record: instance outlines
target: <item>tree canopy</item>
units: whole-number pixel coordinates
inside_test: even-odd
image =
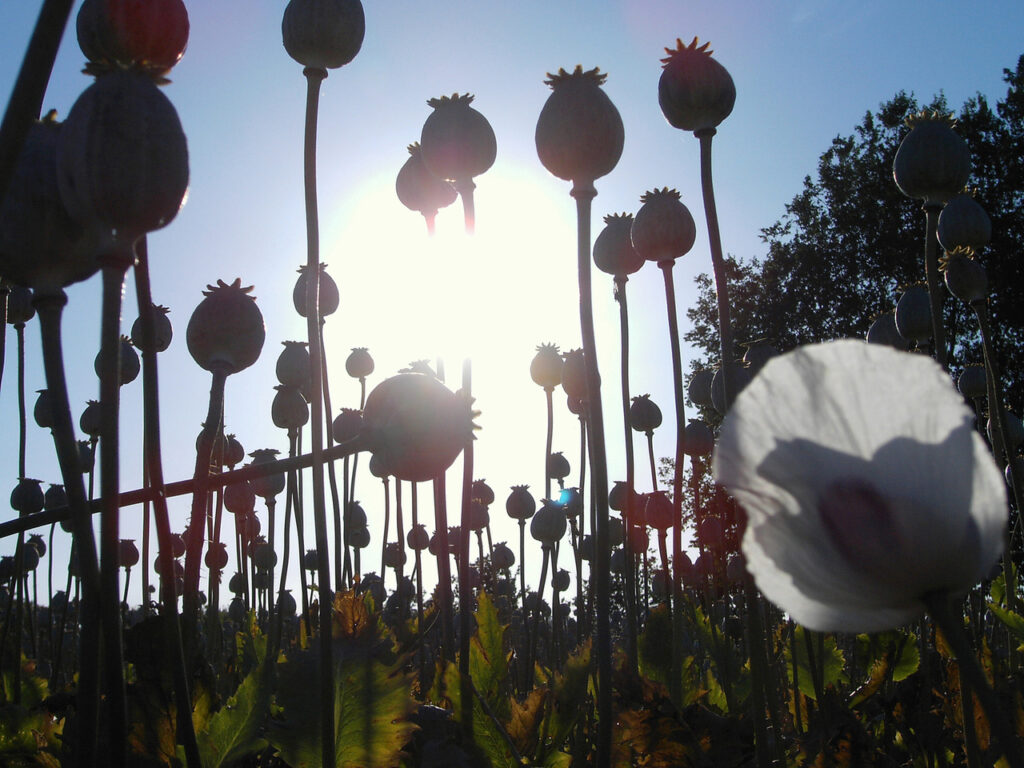
[[[782,351],[802,344],[844,337],[863,337],[876,316],[892,310],[904,287],[924,279],[925,218],[919,201],[904,197],[893,180],[892,165],[896,150],[908,130],[903,121],[922,108],[913,96],[901,91],[874,112],[869,110],[851,135],[837,136],[820,158],[815,176],[806,176],[802,189],[786,207],[784,217],[761,231],[768,254],[751,259],[728,258],[728,274],[737,359],[743,354],[742,344],[765,338]],[[985,95],[977,94],[959,108],[956,131],[967,140],[973,160],[969,187],[992,221],[992,242],[976,256],[986,268],[991,292],[989,307],[1009,407],[1019,415],[1024,404],[1024,378],[1016,374],[1024,369],[1024,305],[1019,296],[1024,278],[1024,54],[1013,69],[1003,70],[1008,92],[992,109]],[[719,348],[714,283],[707,274],[697,277],[699,299],[687,313],[694,326],[684,337],[700,354],[695,369],[717,364]],[[967,308],[944,289],[944,308],[952,372],[983,359],[974,320]],[[950,109],[941,94],[923,108],[949,113]]]

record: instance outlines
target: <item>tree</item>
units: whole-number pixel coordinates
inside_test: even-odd
[[[740,343],[769,338],[781,351],[806,343],[844,337],[863,337],[875,316],[891,311],[903,288],[924,278],[924,219],[919,202],[902,196],[892,179],[892,161],[906,130],[903,120],[920,109],[914,97],[902,91],[865,117],[850,136],[837,136],[819,159],[816,177],[806,176],[802,191],[787,205],[784,217],[761,231],[768,255],[750,260],[727,259],[735,339]],[[1024,56],[1020,56],[1015,70],[1003,70],[1008,92],[993,111],[981,93],[968,100],[959,111],[957,130],[967,141],[972,151],[972,174],[969,185],[993,222],[993,240],[978,258],[987,269],[991,290],[990,313],[996,334],[997,354],[1010,408],[1019,414],[1024,403],[1024,378],[1012,374],[1024,370],[1024,307],[1014,288],[1024,285],[1024,96]],[[717,314],[713,281],[707,274],[697,277],[698,301],[687,313],[694,326],[685,337],[701,354],[695,369],[718,363]],[[974,319],[965,307],[947,293],[943,302],[953,371],[982,360]],[[930,110],[949,111],[941,94],[925,107]]]

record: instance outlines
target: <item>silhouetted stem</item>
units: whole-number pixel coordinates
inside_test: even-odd
[[[98,728],[99,695],[100,625],[105,615],[99,609],[99,570],[94,532],[87,506],[87,499],[70,409],[63,360],[61,333],[61,314],[67,299],[62,291],[55,295],[36,294],[34,302],[39,317],[44,365],[53,421],[51,429],[71,512],[73,536],[73,550],[77,550],[80,577],[84,586],[83,598],[80,604],[81,630],[79,638],[79,676],[76,703],[79,712],[76,745],[78,765],[91,765],[95,758],[95,740]],[[65,592],[65,613],[71,600],[70,592]]]
[[[194,622],[199,610],[198,596],[202,555],[210,487],[209,483],[213,446],[220,429],[223,412],[226,380],[229,372],[226,367],[218,365],[212,372],[212,381],[207,414],[199,440],[193,478],[194,486],[189,526],[186,532],[186,551],[184,585],[184,599],[187,621]]]
[[[452,588],[447,522],[445,478],[443,474],[433,480],[435,523],[435,534],[437,542],[437,559],[438,577],[437,600],[440,604],[440,611],[442,623],[442,637],[441,658],[448,660],[453,650]]]
[[[948,367],[946,345],[942,309],[942,289],[939,278],[937,246],[937,222],[941,205],[926,203],[923,208],[926,216],[925,256],[926,279],[929,292],[934,351],[936,361],[944,368]]]
[[[722,247],[713,184],[711,155],[712,139],[716,130],[712,129],[696,132],[700,148],[702,190],[716,290],[720,338],[720,351],[722,370],[724,412],[727,412],[735,396],[735,387],[734,374],[731,367],[734,351],[730,314],[728,286],[724,255]]]
[[[307,280],[306,315],[310,357],[311,436],[313,507],[318,558],[320,659],[321,670],[320,697],[322,761],[325,766],[333,763],[335,758],[334,721],[334,690],[331,635],[333,601],[331,589],[323,471],[324,418],[323,407],[321,348],[319,329],[319,238],[316,179],[316,141],[320,85],[327,76],[327,69],[308,67],[303,70],[307,80],[304,150],[304,183],[307,235]]]
[[[473,234],[475,230],[475,214],[474,195],[475,183],[470,179],[456,180],[454,185],[456,190],[462,199],[464,208],[465,226],[465,231],[469,234]]]
[[[0,391],[2,391],[2,383],[4,368],[6,345],[7,323],[10,288],[6,282],[1,276],[0,278]]]
[[[610,764],[612,721],[612,651],[610,620],[610,559],[608,529],[608,488],[602,405],[592,304],[591,271],[591,204],[596,192],[591,184],[581,185],[575,182],[571,194],[577,203],[577,255],[581,332],[585,361],[587,389],[586,412],[591,437],[590,450],[592,471],[591,498],[595,505],[595,610],[597,621],[597,693],[598,727],[596,745],[597,768],[607,768]]]
[[[1021,754],[1019,742],[1015,736],[1012,724],[1007,720],[1005,711],[997,698],[970,645],[968,637],[964,630],[962,616],[955,608],[948,593],[929,593],[922,598],[929,614],[953,650],[961,674],[977,697],[988,719],[990,728],[1003,750],[1003,754],[1011,768],[1024,768],[1024,758]]]
[[[624,520],[625,526],[626,580],[626,605],[627,619],[626,652],[629,671],[634,675],[638,675],[638,633],[637,618],[635,554],[632,550],[632,533],[634,517],[633,502],[635,483],[635,472],[634,449],[629,414],[630,404],[628,308],[626,293],[627,276],[615,276],[615,289],[614,296],[619,305],[620,327],[620,374],[626,468],[626,482],[627,490]]]
[[[683,662],[683,637],[685,630],[682,607],[683,594],[682,533],[682,488],[685,457],[685,403],[683,393],[683,379],[675,293],[672,269],[675,261],[667,260],[658,263],[663,272],[671,350],[676,437],[672,492],[673,516],[672,626],[673,641],[672,646],[671,673],[669,684],[670,694],[677,707],[681,705],[682,666]]]
[[[72,0],[45,0],[38,17],[8,103],[0,129],[0,206],[4,200],[26,137],[33,121],[40,116],[42,103],[62,36],[72,7]]]
[[[119,492],[119,412],[121,344],[120,327],[125,274],[136,258],[129,244],[118,252],[101,257],[103,288],[101,329],[100,398],[100,491],[104,501],[101,517],[100,577],[102,610],[112,611],[117,628],[115,633],[106,632],[103,643],[109,707],[110,748],[109,761],[112,766],[122,766],[126,763],[127,735],[127,715],[123,671],[122,639],[120,625],[119,554],[120,537],[118,496]]]
[[[460,680],[460,695],[462,706],[462,735],[466,744],[473,745],[473,718],[472,713],[473,701],[472,692],[473,686],[470,668],[470,646],[472,626],[473,591],[469,575],[470,519],[472,512],[472,493],[474,460],[473,447],[474,436],[470,435],[463,448],[463,458],[462,507],[459,548],[461,553],[459,560],[460,630],[460,654],[459,658]],[[468,399],[472,397],[470,362],[467,358],[463,363],[462,376],[462,391]]]

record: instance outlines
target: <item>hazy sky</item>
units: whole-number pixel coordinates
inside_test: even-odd
[[[322,91],[319,128],[319,182],[322,259],[341,288],[341,308],[326,324],[333,406],[357,406],[358,385],[345,375],[343,363],[351,347],[368,346],[378,365],[370,386],[417,358],[445,359],[451,381],[464,357],[471,357],[480,426],[475,475],[487,479],[499,497],[491,516],[496,541],[516,538],[516,528],[503,511],[509,485],[528,483],[539,499],[543,491],[544,397],[527,372],[536,344],[553,341],[565,349],[580,346],[575,261],[575,211],[568,184],[549,175],[536,157],[533,127],[548,94],[544,73],[580,65],[609,73],[605,90],[623,115],[626,150],[616,170],[598,181],[592,228],[596,238],[606,213],[636,211],[643,191],[667,186],[678,188],[698,223],[697,245],[675,268],[683,330],[694,275],[711,269],[699,187],[697,141],[665,123],[656,100],[660,56],[678,38],[707,40],[737,84],[736,108],[715,137],[715,180],[724,249],[743,258],[762,254],[758,231],[778,219],[835,135],[849,133],[864,114],[903,89],[926,101],[942,90],[954,108],[978,91],[995,101],[1005,93],[1001,72],[1023,53],[1024,6],[1017,2],[700,2],[659,0],[487,3],[390,1],[366,4],[366,40],[353,63],[330,73]],[[291,304],[296,269],[306,259],[301,159],[305,80],[281,44],[282,1],[190,2],[190,45],[165,91],[178,110],[190,145],[190,197],[175,221],[149,238],[155,301],[169,306],[177,337],[160,359],[166,476],[176,480],[191,475],[194,440],[205,414],[210,377],[192,362],[183,331],[206,283],[237,278],[253,285],[266,321],[267,341],[260,363],[228,380],[225,422],[249,451],[262,447],[287,448],[286,437],[269,422],[275,362],[284,339],[305,339],[305,324]],[[430,111],[425,100],[454,92],[476,94],[474,106],[488,118],[497,136],[498,160],[476,183],[477,234],[464,236],[459,203],[438,215],[436,238],[428,239],[422,217],[401,206],[393,182]],[[628,281],[634,393],[650,393],[666,415],[655,450],[669,456],[674,444],[669,349],[661,273],[650,265]],[[74,416],[99,392],[91,364],[98,346],[100,284],[96,279],[70,290],[65,342]],[[618,324],[610,276],[594,274],[611,480],[624,477],[618,404]],[[6,101],[41,2],[0,3],[0,96]],[[78,94],[89,84],[71,20],[43,107],[65,117]],[[9,329],[0,407],[1,458],[10,488],[16,483],[17,415],[14,333]],[[123,489],[140,486],[141,380],[123,389]],[[364,465],[356,494],[370,514],[373,540],[363,568],[379,566],[381,494]],[[30,423],[28,475],[59,483],[49,436]],[[558,395],[555,443],[578,472],[578,424]],[[35,323],[26,329],[28,392],[45,386]],[[140,538],[139,507],[123,512],[124,536]],[[172,504],[172,528],[184,528],[188,499]],[[128,281],[124,327],[135,319],[134,286]],[[0,553],[13,552],[13,540],[0,541]]]

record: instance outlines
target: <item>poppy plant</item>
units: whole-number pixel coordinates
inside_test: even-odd
[[[739,397],[726,418],[714,457],[714,475],[734,496],[748,514],[742,547],[749,569],[761,591],[799,623],[818,631],[873,632],[903,625],[923,614],[932,595],[962,593],[988,575],[1003,550],[1007,513],[1006,488],[985,443],[973,427],[974,417],[941,368],[930,358],[849,339],[804,347],[770,361]]]

